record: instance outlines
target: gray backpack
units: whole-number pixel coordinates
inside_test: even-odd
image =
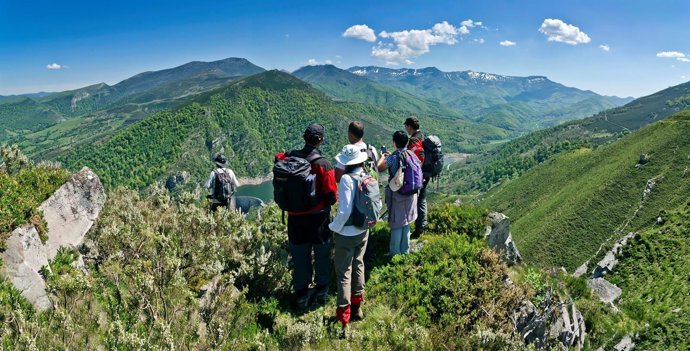
[[[381,198],[378,181],[365,172],[358,174],[348,174],[353,180],[355,184],[355,193],[354,204],[351,215],[346,224],[347,225],[352,225],[358,228],[365,229],[373,227],[380,219],[380,214],[382,207]]]

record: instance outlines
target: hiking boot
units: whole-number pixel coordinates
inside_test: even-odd
[[[315,302],[319,305],[324,305],[327,301],[329,293],[329,290],[327,285],[323,287],[321,287],[317,285],[315,288]]]
[[[355,304],[351,305],[351,317],[350,315],[351,320],[356,321],[360,321],[364,319],[364,316],[361,305],[353,305]]]
[[[295,298],[293,302],[295,308],[299,311],[303,311],[307,309],[309,305],[310,300],[310,296],[308,288],[303,290],[295,293]]]

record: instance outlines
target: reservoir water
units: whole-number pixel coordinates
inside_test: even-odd
[[[238,188],[236,194],[238,196],[247,196],[254,197],[258,198],[267,203],[273,201],[273,190],[272,181],[268,181],[254,185],[243,185]]]

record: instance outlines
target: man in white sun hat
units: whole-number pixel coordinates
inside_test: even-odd
[[[362,151],[362,147],[350,144],[345,146],[336,157],[337,162],[345,167],[344,173],[339,182],[338,191],[339,204],[337,214],[328,227],[334,232],[335,256],[335,264],[337,287],[337,303],[336,316],[338,321],[342,323],[344,329],[351,320],[364,318],[360,306],[364,298],[365,273],[364,262],[364,255],[369,233],[368,227],[360,228],[352,224],[351,217],[355,204],[356,193],[358,184],[361,180],[361,176],[364,172],[363,165],[368,159],[367,153]]]

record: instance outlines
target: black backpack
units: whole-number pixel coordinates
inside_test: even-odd
[[[440,140],[441,139],[434,135],[429,135],[423,140],[423,144],[425,159],[422,168],[423,174],[425,178],[438,177],[443,169],[443,155],[441,147],[442,145]]]
[[[316,188],[316,175],[311,172],[311,164],[315,161],[323,157],[317,153],[312,153],[305,158],[293,156],[291,151],[288,156],[275,162],[273,169],[273,177],[274,199],[277,204],[283,211],[298,212],[306,211],[312,208],[318,204],[320,199],[317,195]]]
[[[230,174],[225,170],[214,170],[215,176],[213,192],[213,198],[221,202],[227,202],[233,195],[235,191],[234,183]]]

